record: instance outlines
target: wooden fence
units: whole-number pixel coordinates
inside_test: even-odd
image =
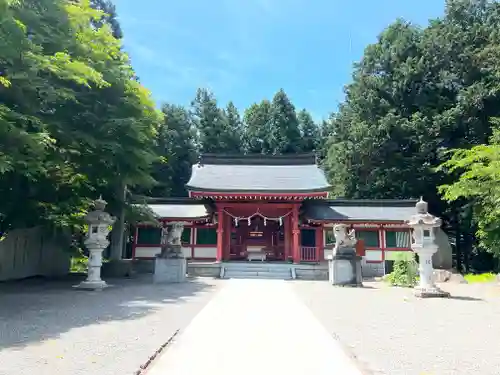
[[[70,261],[70,253],[66,250],[68,243],[59,236],[44,232],[41,227],[25,229],[16,229],[6,234],[4,239],[0,241],[0,281],[19,279],[35,276],[61,276],[69,273]]]

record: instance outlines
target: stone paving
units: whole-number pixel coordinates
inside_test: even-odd
[[[281,280],[244,280],[232,279],[220,293],[211,301],[153,364],[147,375],[195,375],[199,374],[216,375],[274,375],[278,374],[297,375],[309,374],[313,375],[363,375],[351,359],[347,356],[337,341],[330,335],[309,310],[297,297],[292,288],[292,283]]]
[[[500,285],[443,284],[442,288],[452,293],[453,299],[415,300],[410,289],[390,288],[380,283],[365,283],[366,288],[336,288],[323,281],[272,282],[276,287],[254,279],[242,289],[243,293],[232,308],[240,314],[251,306],[251,301],[259,301],[268,307],[246,315],[243,322],[233,317],[234,335],[261,333],[267,338],[261,341],[267,346],[291,344],[300,345],[300,335],[308,334],[306,329],[294,330],[294,321],[314,314],[330,334],[338,339],[361,367],[364,375],[463,375],[467,374],[498,375],[500,366],[499,346],[500,318]],[[213,299],[223,298],[230,280],[195,279],[185,284],[159,286],[151,283],[150,277],[112,282],[116,286],[102,292],[74,291],[71,287],[76,281],[47,282],[36,280],[0,285],[0,375],[94,375],[130,375],[178,330],[188,332],[218,311],[208,304]],[[264,315],[272,322],[289,322],[275,326],[285,339],[269,337],[257,330]],[[317,355],[333,342],[320,335],[325,341],[320,348],[310,342],[304,353],[315,349],[316,356],[309,363],[335,357],[327,353]],[[295,320],[283,313],[281,304],[291,302],[293,291],[296,297],[295,309],[301,311]],[[280,354],[280,361],[292,364],[301,355],[294,351]],[[249,368],[249,362],[263,360],[261,356],[241,363],[238,370]],[[236,348],[228,346],[225,356]],[[319,333],[318,324],[313,323],[314,331]],[[264,293],[256,286],[265,284]],[[197,314],[210,309],[212,314]],[[174,345],[158,358],[165,357]],[[316,375],[310,365],[307,372]],[[253,317],[253,323],[244,323]]]
[[[368,374],[407,375],[500,375],[500,285],[476,284],[471,285],[446,283],[440,286],[453,295],[451,299],[416,299],[409,288],[391,288],[382,283],[365,283],[365,288],[346,288],[334,287],[324,282],[304,282],[292,283],[295,290],[328,330],[341,341],[358,360],[371,370]]]
[[[111,281],[116,286],[100,292],[90,292],[75,290],[70,287],[78,282],[45,282],[38,280],[5,284],[0,284],[0,375],[6,375],[128,375],[135,371],[179,329],[186,327],[194,316],[202,309],[225,282],[207,279],[196,279],[184,284],[160,285],[152,284],[149,278]]]

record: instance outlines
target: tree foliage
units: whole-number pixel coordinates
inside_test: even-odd
[[[433,20],[424,29],[399,19],[381,33],[376,44],[368,45],[360,62],[355,66],[352,81],[346,88],[346,100],[329,121],[330,136],[327,142],[327,153],[324,163],[336,195],[354,198],[409,198],[424,195],[435,213],[444,218],[457,243],[465,245],[464,251],[472,252],[474,244],[474,225],[481,222],[485,210],[471,209],[471,196],[457,194],[453,188],[443,197],[437,189],[441,185],[460,187],[452,184],[461,176],[459,170],[448,163],[446,169],[435,167],[448,162],[451,149],[472,149],[457,152],[450,163],[462,162],[481,149],[473,146],[485,144],[492,133],[491,119],[499,116],[500,62],[499,46],[500,6],[497,2],[482,0],[448,0],[443,18]]]
[[[295,108],[286,94],[281,88],[275,95],[271,103],[269,117],[269,129],[270,131],[268,141],[271,154],[283,154],[299,152],[301,149],[301,136]]]
[[[154,197],[165,197],[170,196],[179,197],[186,196],[185,184],[187,183],[191,174],[191,167],[195,163],[197,158],[196,141],[196,134],[193,125],[193,120],[189,111],[181,106],[168,104],[164,104],[162,108],[164,116],[164,121],[158,133],[157,144],[157,152],[162,158],[154,164],[152,176],[158,182],[147,194]]]
[[[121,45],[123,35],[114,6],[110,0],[0,0],[0,229],[49,223],[64,226],[77,222],[92,199],[101,194],[109,201],[113,212],[122,217],[131,195],[182,196],[193,164],[201,152],[280,154],[315,151],[328,176],[335,196],[350,198],[409,198],[424,195],[437,215],[442,216],[456,244],[457,260],[468,266],[469,255],[482,247],[498,255],[500,238],[497,183],[499,176],[498,158],[500,139],[496,118],[500,118],[500,7],[499,2],[484,0],[447,0],[444,17],[433,20],[424,28],[399,19],[381,32],[376,43],[367,46],[361,59],[354,67],[352,82],[345,87],[346,98],[337,111],[318,123],[306,109],[298,110],[282,88],[273,96],[239,110],[233,102],[219,105],[214,93],[200,87],[189,108],[167,103],[158,111],[147,90],[141,86]],[[480,246],[476,247],[476,230]]]
[[[47,223],[59,225],[69,225],[80,217],[91,199],[102,193],[112,203],[116,202],[115,189],[125,183],[130,186],[147,185],[153,182],[149,169],[156,156],[150,151],[161,116],[156,110],[148,92],[135,81],[127,56],[121,50],[119,40],[113,37],[111,27],[104,22],[100,27],[95,27],[104,14],[99,10],[93,9],[88,1],[38,0],[12,1],[0,0],[0,70],[2,79],[0,86],[0,188],[3,198],[0,207],[3,229]]]
[[[500,254],[500,188],[499,184],[500,178],[500,132],[498,119],[492,119],[496,125],[493,131],[489,144],[481,144],[468,149],[456,149],[451,152],[452,156],[438,168],[452,174],[459,173],[458,180],[450,184],[440,186],[440,190],[448,201],[456,201],[462,199],[467,199],[473,203],[477,232],[481,247],[496,254]]]
[[[271,147],[269,141],[269,134],[271,134],[270,127],[270,117],[271,103],[267,100],[263,100],[262,102],[253,104],[245,110],[244,115],[245,130],[244,135],[244,140],[245,148],[248,153],[256,153],[267,154],[271,152]]]

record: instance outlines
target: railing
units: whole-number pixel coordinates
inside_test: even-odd
[[[319,259],[318,248],[316,247],[306,247],[302,246],[301,248],[300,246],[300,255],[301,259],[299,260],[306,262],[317,262]]]

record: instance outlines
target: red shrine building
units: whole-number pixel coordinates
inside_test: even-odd
[[[327,199],[330,187],[321,168],[317,165],[315,155],[309,154],[270,156],[260,155],[223,155],[203,154],[198,163],[192,166],[192,174],[187,186],[190,198],[150,199],[149,209],[162,222],[184,222],[184,231],[182,237],[183,251],[192,268],[212,267],[218,272],[218,265],[236,263],[258,263],[288,264],[303,269],[309,266],[321,270],[334,245],[333,226],[337,223],[344,223],[355,229],[358,240],[357,251],[363,258],[363,275],[381,275],[389,271],[391,263],[400,255],[408,255],[410,250],[410,228],[404,223],[415,211],[416,200],[363,200]],[[161,228],[141,223],[136,229],[132,253],[134,259],[153,259],[160,251]]]

